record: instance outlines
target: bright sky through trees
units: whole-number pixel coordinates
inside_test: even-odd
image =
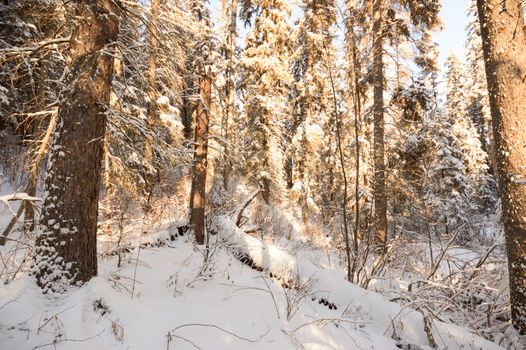
[[[467,35],[466,30],[466,26],[468,25],[467,10],[469,2],[468,0],[442,0],[442,10],[440,13],[444,26],[443,31],[436,33],[435,39],[439,45],[440,55],[439,63],[441,68],[443,68],[446,57],[451,52],[455,53],[459,58],[464,59],[464,47]]]

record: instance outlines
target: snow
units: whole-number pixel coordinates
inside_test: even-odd
[[[204,264],[203,247],[195,247],[188,237],[178,237],[175,241],[170,240],[171,226],[166,224],[144,242],[164,241],[163,247],[142,247],[138,261],[137,248],[128,255],[121,268],[117,268],[117,255],[100,258],[99,275],[81,288],[72,289],[64,295],[43,295],[31,277],[23,277],[0,287],[0,341],[3,349],[57,348],[62,349],[288,349],[398,349],[396,345],[424,349],[429,348],[421,313],[388,301],[379,294],[362,289],[345,281],[343,271],[328,266],[321,260],[315,261],[316,254],[298,251],[293,254],[285,248],[248,235],[236,227],[230,218],[220,217],[216,224],[219,234],[211,236],[209,260]],[[433,334],[441,349],[500,349],[500,347],[474,335],[460,327],[434,322]],[[246,252],[263,271],[255,270],[235,259],[238,251]],[[298,286],[309,284],[303,294],[296,290],[283,288],[281,284],[286,281],[290,284],[295,279]],[[296,311],[287,315],[287,299],[289,305],[298,299]],[[321,303],[322,299],[334,304],[338,309],[330,308]],[[270,278],[268,273],[285,278]],[[134,285],[133,278],[136,267],[136,280]]]
[[[0,202],[4,202],[6,205],[10,201],[28,200],[29,201],[39,201],[43,200],[39,197],[30,196],[26,193],[22,192],[16,192],[18,193],[14,193],[6,195],[0,196]]]
[[[123,255],[122,267],[117,267],[118,258],[109,236],[99,235],[99,275],[80,288],[73,288],[63,295],[44,295],[36,285],[33,277],[21,274],[15,279],[0,285],[0,349],[197,349],[399,349],[430,349],[421,313],[411,309],[411,305],[401,306],[388,300],[380,294],[360,288],[346,281],[344,270],[328,262],[326,253],[315,249],[302,249],[300,243],[281,238],[274,241],[264,240],[246,234],[234,224],[235,217],[220,216],[215,223],[216,235],[211,235],[209,259],[205,262],[203,248],[194,245],[191,236],[178,237],[176,228],[182,221],[167,221],[147,235],[135,235],[138,227],[130,226],[126,234],[133,249]],[[475,335],[465,328],[433,321],[433,336],[440,349],[503,349],[497,345]],[[240,252],[247,254],[262,271],[258,271],[239,261]],[[460,256],[467,261],[474,259],[469,250],[453,249],[448,254]],[[11,199],[16,191],[9,187],[1,189],[2,198]],[[12,241],[0,249],[4,258],[12,249]],[[11,217],[1,216],[0,227],[4,226]],[[15,197],[19,199],[31,199],[19,192]],[[138,250],[139,241],[149,246]],[[282,287],[285,283],[298,289]]]

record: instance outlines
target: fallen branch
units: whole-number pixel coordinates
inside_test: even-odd
[[[0,202],[4,202],[8,208],[9,208],[13,215],[12,219],[0,237],[0,246],[5,245],[6,238],[9,234],[16,223],[26,208],[26,203],[30,203],[28,205],[33,205],[33,202],[38,201],[42,201],[42,199],[38,197],[31,196],[26,193],[20,192],[21,193],[9,194],[11,195],[0,196]],[[15,214],[8,202],[15,201],[19,201],[19,200],[24,202],[20,206],[17,212]]]
[[[445,248],[444,248],[439,256],[435,262],[434,265],[431,270],[426,279],[429,280],[434,276],[439,267],[442,260],[443,260],[444,256],[450,247],[451,245],[456,239],[460,231],[463,227],[463,225],[456,230],[454,234],[451,238],[447,243]]]
[[[0,237],[0,244],[1,246],[5,245],[6,238],[20,218],[23,212],[25,217],[24,219],[26,222],[34,219],[33,202],[30,197],[37,199],[37,197],[33,197],[36,192],[38,176],[38,172],[42,161],[47,153],[48,148],[51,141],[52,135],[55,128],[57,118],[55,109],[48,126],[40,144],[36,151],[35,159],[32,162],[29,170],[28,183],[25,190],[29,198],[23,199],[24,201],[14,216]]]
[[[236,217],[236,226],[240,227],[240,225],[244,211],[260,192],[262,188],[259,188],[259,189],[253,192],[243,203],[236,211],[234,215],[232,215]]]

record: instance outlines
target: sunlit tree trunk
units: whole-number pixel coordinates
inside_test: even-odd
[[[194,231],[195,237],[198,244],[205,244],[205,215],[206,193],[207,163],[209,122],[210,118],[211,92],[211,81],[209,72],[205,72],[200,79],[199,86],[201,100],[197,107],[194,142],[194,159],[190,203],[190,224]]]
[[[508,260],[512,320],[514,327],[522,333],[526,333],[526,131],[526,31],[524,23],[523,10],[520,0],[477,0],[489,97],[491,110],[498,174],[499,189],[502,205],[502,212],[506,241]]]
[[[118,31],[118,8],[112,0],[97,0],[93,1],[79,1],[76,24],[70,42],[70,55],[68,63],[68,71],[58,113],[58,120],[47,170],[45,185],[46,196],[42,208],[41,222],[38,230],[34,258],[35,271],[38,285],[45,291],[64,291],[64,284],[77,284],[87,281],[97,274],[96,238],[99,190],[101,174],[101,163],[103,156],[103,143],[106,125],[105,111],[110,97],[114,58],[107,53],[117,39]]]
[[[231,0],[229,11],[229,27],[227,41],[226,59],[227,63],[226,80],[226,109],[222,126],[225,144],[224,149],[224,155],[223,176],[224,186],[228,191],[230,173],[232,169],[232,165],[230,147],[231,140],[230,131],[230,122],[234,115],[235,85],[236,73],[234,61],[235,57],[237,33],[237,20],[238,0]]]
[[[375,0],[373,6],[373,73],[374,95],[373,99],[374,129],[374,205],[375,209],[374,224],[375,234],[379,243],[385,246],[387,239],[387,200],[385,184],[384,133],[384,74],[383,70],[384,66],[383,59],[383,0]]]
[[[153,155],[151,135],[152,127],[155,118],[157,114],[157,96],[156,81],[158,36],[157,25],[159,14],[159,0],[151,0],[150,9],[149,42],[148,71],[147,70],[148,80],[148,95],[149,101],[147,111],[147,118],[146,122],[148,131],[145,142],[145,159],[147,163],[146,176],[145,174],[146,186],[146,191],[149,197],[151,195],[153,188],[153,177],[155,170]]]

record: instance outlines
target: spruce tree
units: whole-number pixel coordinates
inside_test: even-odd
[[[526,136],[523,125],[526,112],[526,82],[523,75],[526,70],[526,29],[524,25],[523,7],[520,0],[509,0],[505,2],[494,0],[477,0],[477,5],[483,48],[485,67],[491,111],[496,154],[499,190],[502,206],[503,225],[505,233],[509,272],[511,310],[513,325],[522,334],[526,333],[526,189],[524,178],[526,166]]]
[[[78,284],[87,281],[97,274],[97,223],[100,180],[100,168],[103,155],[103,142],[106,125],[105,111],[109,101],[113,71],[113,57],[104,52],[117,40],[119,29],[119,9],[112,1],[106,0],[80,1],[76,15],[79,19],[73,31],[70,43],[70,53],[68,71],[58,113],[58,121],[48,164],[45,186],[45,195],[37,238],[34,259],[34,265],[38,285],[45,291],[62,292],[67,284]]]
[[[309,207],[309,203],[313,204],[322,200],[318,186],[325,188],[324,180],[327,177],[321,176],[316,182],[311,177],[321,169],[327,169],[326,161],[334,157],[335,147],[326,150],[322,149],[321,138],[333,133],[335,119],[331,111],[331,91],[329,75],[327,64],[334,65],[336,55],[331,35],[332,27],[336,21],[336,11],[334,3],[330,1],[306,1],[303,6],[303,16],[300,20],[295,30],[295,48],[292,60],[292,69],[295,81],[292,90],[292,120],[287,131],[292,137],[289,153],[291,165],[290,170],[290,179],[292,187],[291,199],[298,201],[301,207],[303,223],[307,223]],[[328,203],[322,203],[327,208]]]
[[[262,196],[267,203],[274,201],[280,201],[285,193],[284,162],[282,141],[283,135],[283,126],[288,117],[287,99],[289,86],[292,80],[289,68],[290,48],[290,26],[287,20],[290,14],[290,9],[286,2],[281,0],[261,0],[251,3],[259,12],[253,27],[246,37],[246,46],[241,58],[243,73],[244,107],[245,121],[242,135],[247,143],[244,150],[246,165],[251,181],[261,187]],[[243,9],[242,16],[247,17],[250,9]]]

